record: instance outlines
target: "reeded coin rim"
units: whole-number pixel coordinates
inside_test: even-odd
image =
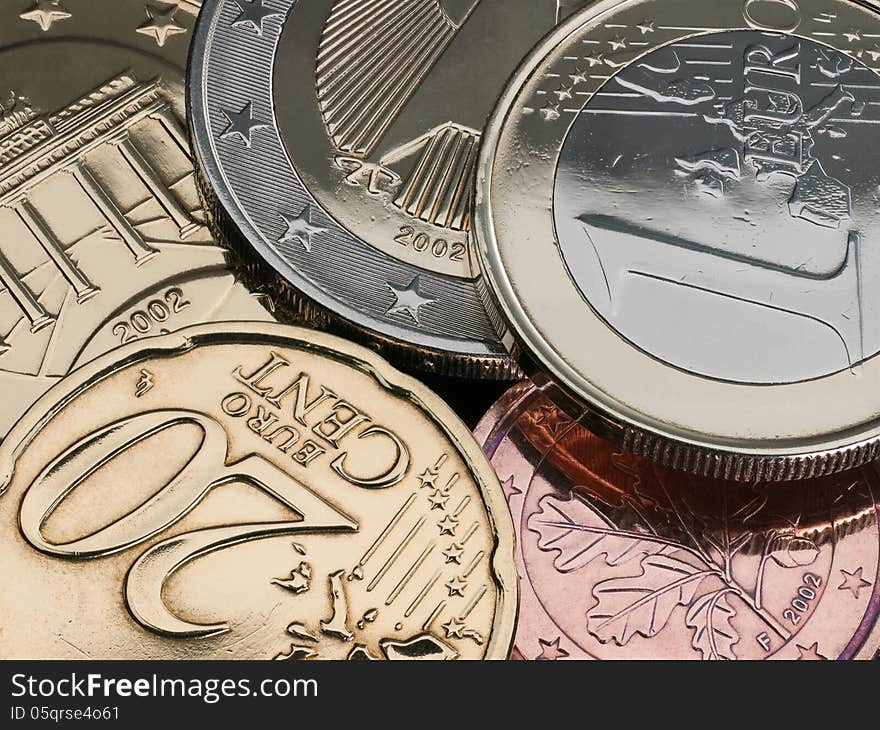
[[[521,421],[522,416],[547,394],[546,390],[529,381],[524,381],[511,387],[493,404],[482,418],[474,431],[476,437],[490,461],[494,460],[499,448]],[[853,660],[880,660],[880,611],[876,608],[880,600],[880,588],[874,592],[863,616],[846,647],[844,654],[853,643],[860,642],[849,658]],[[876,482],[880,483],[880,464],[870,464],[860,467],[873,473]],[[549,451],[539,449],[532,458],[540,462],[547,458]],[[517,566],[521,565],[522,557],[521,542],[517,538],[516,551]],[[833,520],[822,526],[832,531],[840,528]],[[873,612],[877,613],[879,619],[872,624],[867,617]],[[515,638],[511,658],[517,658],[518,648]],[[573,423],[567,426],[567,432],[578,427]],[[534,478],[538,467],[527,458],[530,467],[535,466]],[[520,596],[526,590],[534,590],[529,587],[525,589],[520,585]],[[877,509],[869,516],[873,519]],[[528,492],[528,487],[523,487],[523,492]],[[833,590],[830,584],[825,590]],[[526,442],[532,443],[525,434]],[[880,499],[880,495],[875,495],[875,500]]]
[[[295,300],[295,308],[302,308],[302,300],[343,329],[354,330],[351,334],[376,346],[397,362],[433,372],[454,374],[463,377],[494,379],[511,379],[521,375],[501,338],[493,331],[493,341],[464,338],[457,334],[457,322],[449,322],[445,332],[438,334],[397,322],[346,301],[334,292],[323,288],[279,254],[260,231],[222,168],[217,142],[211,130],[207,85],[204,81],[208,68],[211,41],[225,5],[221,0],[203,7],[193,32],[187,74],[186,93],[190,133],[201,192],[207,199],[212,228],[222,242],[251,257],[256,256],[275,273],[275,283],[284,289],[283,298]],[[460,282],[476,291],[475,299],[482,302],[480,275],[470,279],[439,274],[392,257],[372,247],[343,225],[318,202],[301,179],[297,168],[281,139],[282,158],[299,182],[299,186],[312,205],[321,209],[339,231],[371,249],[378,268],[393,276],[403,268],[406,272],[405,279],[432,279],[438,282]],[[261,34],[242,35],[242,46],[235,51],[238,58],[248,58],[248,42],[264,42],[269,33],[268,28]],[[274,60],[273,55],[269,86],[261,95],[271,100],[273,96]],[[454,314],[461,309],[451,302],[448,310]],[[277,135],[277,123],[273,116],[270,125]],[[493,322],[492,312],[486,312],[487,322]],[[287,16],[281,23],[282,32]]]
[[[519,585],[514,562],[515,539],[512,519],[497,475],[469,429],[446,403],[418,380],[397,370],[386,361],[368,349],[335,336],[298,327],[266,322],[228,322],[197,325],[170,334],[131,343],[101,356],[60,381],[35,402],[0,444],[0,500],[13,479],[17,461],[40,427],[51,420],[80,394],[122,369],[147,360],[178,355],[201,346],[249,343],[303,350],[341,362],[371,378],[392,397],[402,398],[417,408],[449,439],[469,468],[485,504],[495,542],[492,558],[492,575],[498,589],[492,630],[485,656],[486,660],[507,660],[513,644],[518,606]]]
[[[770,386],[729,383],[689,373],[660,361],[629,343],[601,318],[572,283],[559,249],[552,211],[552,189],[560,145],[530,138],[514,117],[526,89],[551,62],[555,52],[584,27],[628,4],[628,0],[601,0],[574,15],[538,44],[512,77],[487,126],[478,162],[474,233],[476,250],[491,298],[503,314],[511,334],[537,365],[559,384],[563,402],[572,397],[591,406],[586,421],[625,447],[664,465],[702,475],[727,479],[775,481],[808,478],[859,466],[880,456],[880,402],[870,402],[870,392],[880,393],[880,355],[865,361],[855,368],[816,380]],[[509,151],[505,144],[516,135],[517,142],[534,142],[529,171],[531,185],[498,181],[512,171],[495,168],[497,160]],[[514,245],[525,251],[540,246],[542,251],[559,259],[547,264],[553,279],[527,281],[524,264],[512,275],[507,263]],[[516,211],[517,239],[501,241],[495,224],[497,210]],[[541,322],[529,316],[528,309],[539,310],[547,291],[553,292],[554,308],[544,306]],[[552,317],[561,310],[572,324],[564,338],[561,324]],[[867,11],[877,12],[877,5],[852,4]],[[775,422],[767,422],[772,399]],[[568,412],[572,403],[560,403]]]

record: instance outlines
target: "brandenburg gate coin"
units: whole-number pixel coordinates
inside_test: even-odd
[[[470,432],[439,398],[368,351],[331,336],[277,324],[216,323],[137,342],[103,356],[68,376],[40,399],[0,444],[0,544],[4,575],[15,587],[0,594],[0,655],[5,658],[104,659],[505,659],[511,647],[517,603],[512,526],[497,477]]]
[[[582,0],[222,0],[205,6],[196,35],[189,79],[191,121],[199,175],[217,228],[242,258],[245,277],[276,282],[283,308],[377,346],[396,362],[437,373],[473,377],[508,377],[518,372],[498,335],[500,324],[485,310],[482,281],[470,248],[474,174],[483,127],[507,78],[534,44],[561,19],[583,4]]]
[[[649,0],[603,0],[577,13],[543,42],[514,76],[489,126],[479,164],[475,232],[488,287],[502,311],[510,333],[568,397],[591,406],[592,427],[630,450],[692,473],[738,480],[790,480],[831,473],[864,464],[880,455],[880,298],[880,227],[878,139],[880,132],[880,20],[877,3],[803,0]]]
[[[521,596],[514,655],[529,660],[603,659],[756,660],[871,659],[880,645],[878,585],[880,562],[880,472],[875,465],[801,482],[775,483],[720,483],[668,469],[625,452],[575,422],[536,387],[526,384],[513,388],[487,415],[476,431],[498,473],[514,518]]]
[[[207,321],[268,318],[268,312],[227,270],[223,251],[213,242],[200,209],[184,122],[184,70],[198,4],[126,0],[6,0],[0,9],[0,251],[0,438],[41,394],[69,371],[112,348],[148,336]]]

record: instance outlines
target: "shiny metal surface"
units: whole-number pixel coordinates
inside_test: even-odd
[[[705,34],[656,49],[619,71],[589,99],[570,129],[561,150],[554,194],[554,220],[562,254],[574,281],[592,307],[622,336],[661,361],[693,373],[736,382],[775,384],[819,378],[857,366],[880,351],[880,316],[873,293],[880,285],[880,259],[871,243],[880,233],[875,192],[880,182],[877,162],[870,153],[880,127],[880,116],[873,110],[880,99],[880,78],[862,62],[811,39],[752,31]]]
[[[254,280],[270,277],[284,293],[281,304],[300,312],[312,304],[312,321],[342,327],[346,333],[381,345],[390,356],[430,371],[501,378],[515,371],[480,298],[482,283],[471,254],[470,235],[474,170],[483,126],[506,79],[525,53],[576,4],[551,0],[345,0],[298,3],[293,0],[260,0],[246,12],[258,14],[259,22],[250,21],[236,0],[221,0],[205,8],[195,42],[189,85],[193,133],[206,195],[216,213],[216,225],[250,263]]]
[[[83,367],[54,387],[23,417],[0,446],[0,536],[4,575],[16,589],[0,592],[0,654],[3,658],[104,659],[504,659],[511,645],[517,602],[512,526],[496,476],[468,430],[436,396],[365,349],[314,331],[259,323],[205,325],[126,346]]]
[[[604,0],[580,12],[542,42],[513,78],[488,128],[479,166],[476,235],[489,289],[515,338],[567,398],[591,404],[593,428],[639,454],[694,473],[741,480],[806,478],[863,464],[880,454],[880,370],[876,305],[871,295],[879,266],[869,240],[876,235],[876,169],[870,152],[877,125],[878,60],[871,54],[872,38],[880,29],[875,6],[839,0],[828,7],[806,0],[722,0],[710,5],[679,0]]]
[[[165,3],[140,0],[67,0],[57,3],[10,0],[0,7],[0,193],[0,439],[41,394],[73,369],[119,345],[207,321],[270,319],[260,300],[240,284],[205,225],[195,185],[190,150],[185,131],[184,70],[198,2]]]
[[[535,387],[527,383],[513,388],[485,417],[476,432],[499,475],[514,518],[521,592],[514,656],[532,660],[623,659],[726,660],[805,660],[873,658],[880,642],[878,627],[880,548],[878,517],[880,478],[876,465],[800,483],[720,483],[671,471],[624,452],[580,426]]]

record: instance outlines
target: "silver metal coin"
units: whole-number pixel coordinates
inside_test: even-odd
[[[509,75],[532,46],[583,0],[220,0],[204,8],[194,42],[189,82],[192,133],[205,196],[214,212],[214,225],[241,255],[256,280],[272,276],[286,293],[281,303],[320,324],[341,326],[347,334],[365,336],[398,361],[443,373],[489,377],[509,376],[517,371],[498,335],[499,325],[485,309],[481,292],[484,286],[470,247],[475,166],[483,127]]]
[[[876,457],[880,435],[880,254],[872,242],[880,237],[880,160],[873,144],[880,130],[880,20],[876,8],[843,0],[720,0],[710,5],[692,0],[605,0],[582,11],[541,45],[516,75],[490,124],[480,164],[477,235],[487,280],[515,335],[568,395],[591,404],[604,431],[636,451],[690,471],[738,479],[788,479],[837,471]]]

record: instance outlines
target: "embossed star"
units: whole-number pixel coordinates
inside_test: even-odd
[[[54,22],[69,19],[72,15],[61,6],[61,0],[35,0],[32,8],[20,14],[19,18],[37,23],[40,27],[42,31],[49,31]]]
[[[312,237],[327,232],[326,228],[314,225],[311,221],[311,206],[307,204],[297,217],[290,217],[281,213],[282,218],[288,227],[287,231],[279,239],[279,243],[288,243],[297,242],[301,244],[309,254],[312,250]]]
[[[572,99],[573,97],[573,87],[569,86],[561,85],[558,89],[553,92],[557,97],[560,101]]]
[[[253,114],[253,105],[249,101],[244,108],[237,112],[222,110],[229,123],[225,130],[220,135],[221,140],[237,137],[244,143],[247,148],[252,147],[252,134],[254,130],[268,127],[268,124],[255,121]]]
[[[456,638],[460,639],[463,638],[463,633],[466,627],[466,624],[453,617],[445,624],[441,624],[444,630],[447,638]]]
[[[860,30],[856,28],[852,28],[842,34],[850,44],[851,43],[861,41],[862,37]]]
[[[542,426],[549,432],[551,436],[556,437],[570,424],[570,420],[555,407],[548,405],[541,405],[535,412],[535,421],[536,425]]]
[[[618,35],[613,40],[609,41],[609,45],[611,46],[612,50],[621,50],[627,48],[627,40]]]
[[[442,551],[442,554],[445,558],[446,564],[454,563],[455,564],[460,564],[461,558],[464,552],[464,548],[456,543],[452,543],[447,550]]]
[[[437,525],[440,530],[440,536],[447,535],[454,536],[458,525],[458,520],[450,515],[446,515]]]
[[[585,56],[584,60],[588,63],[591,68],[596,66],[600,66],[604,63],[605,59],[604,54],[590,54],[592,55]]]
[[[576,86],[582,83],[586,83],[588,78],[588,72],[580,67],[577,67],[572,74],[568,75],[574,85]]]
[[[814,661],[819,660],[827,660],[827,658],[819,654],[818,649],[818,642],[814,642],[810,647],[804,647],[798,644],[796,647],[799,653],[798,660],[810,660]]]
[[[235,28],[248,28],[254,30],[258,35],[262,36],[263,28],[263,20],[268,17],[277,16],[282,16],[284,14],[264,7],[263,0],[234,0],[235,4],[239,7],[240,13],[236,19],[231,25]]]
[[[456,595],[463,596],[467,586],[467,582],[457,575],[454,578],[445,584],[445,586],[449,593],[449,598]]]
[[[561,115],[560,110],[560,104],[551,102],[541,109],[540,112],[545,120],[546,121],[554,121],[559,119]]]
[[[874,48],[866,51],[866,52],[872,59],[872,61],[876,63],[880,58],[880,44],[875,44]]]
[[[851,573],[845,570],[840,571],[844,578],[843,583],[838,586],[838,590],[850,590],[856,600],[860,597],[861,590],[872,585],[871,583],[863,578],[863,568],[860,566],[857,570]]]
[[[554,641],[550,642],[543,639],[537,639],[542,650],[540,655],[536,657],[536,660],[549,660],[554,661],[559,659],[568,657],[570,653],[560,647],[561,637],[557,637]]]
[[[387,311],[387,314],[395,314],[406,315],[412,318],[416,324],[421,324],[421,308],[438,301],[424,296],[420,293],[420,277],[416,276],[408,286],[399,288],[389,282],[387,286],[395,296],[395,301]]]
[[[152,36],[160,47],[164,46],[170,36],[186,33],[186,28],[176,23],[175,16],[179,9],[177,5],[167,5],[150,4],[146,5],[147,20],[135,30],[139,33]]]
[[[635,27],[640,31],[643,36],[649,33],[654,33],[656,29],[655,23],[651,21],[645,20],[640,24]]]
[[[436,484],[436,481],[439,476],[439,472],[435,469],[431,468],[427,468],[422,474],[417,477],[420,483],[420,488],[430,487],[434,488]]]
[[[443,490],[435,489],[433,493],[429,495],[428,500],[431,506],[431,510],[440,509],[444,509],[446,504],[450,498],[449,494]]]
[[[506,481],[502,482],[502,488],[509,502],[514,497],[522,494],[522,491],[514,485],[514,477],[512,474]]]

